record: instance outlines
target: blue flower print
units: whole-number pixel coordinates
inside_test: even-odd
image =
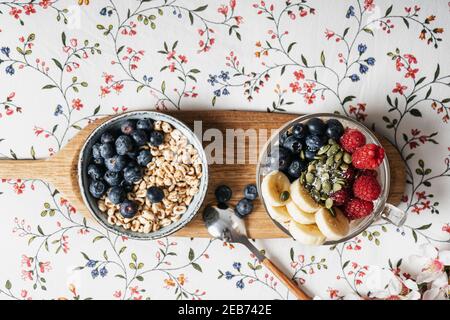
[[[0,49],[1,53],[2,53],[8,57],[9,59],[10,49],[9,47],[3,47]]]
[[[102,267],[100,270],[100,275],[101,277],[105,277],[107,275],[108,271],[106,268],[107,267]]]
[[[233,268],[238,271],[240,271],[241,267],[242,267],[241,263],[237,262],[236,262],[234,263],[233,264]]]
[[[14,70],[13,65],[10,65],[6,67],[5,72],[8,74],[13,75],[15,72],[15,68]]]
[[[356,82],[360,80],[359,76],[355,74],[353,74],[348,78],[350,78],[352,82]]]
[[[360,55],[364,54],[366,52],[367,48],[367,46],[363,44],[359,44],[358,47],[358,51]]]
[[[54,115],[57,116],[63,113],[62,108],[63,107],[59,104],[58,104],[55,110]]]
[[[217,97],[220,97],[221,95],[221,90],[219,89],[214,91],[214,95]]]
[[[226,71],[221,71],[220,75],[218,77],[224,81],[226,81],[230,79],[229,74],[229,72],[228,71],[224,72]]]
[[[244,289],[245,287],[245,285],[242,279],[236,282],[236,287],[240,289]]]
[[[230,271],[226,271],[225,273],[225,277],[227,280],[231,280],[234,276]]]
[[[97,276],[98,278],[99,273],[97,269],[93,269],[91,272],[91,275],[94,280]]]
[[[355,16],[354,7],[355,6],[350,6],[347,11],[346,16],[347,20],[348,19],[353,16]]]
[[[230,93],[227,88],[224,88],[222,92],[222,95],[229,95]]]
[[[146,82],[150,83],[151,82],[153,81],[153,77],[145,75],[143,77],[143,81]]]
[[[106,16],[107,12],[107,8],[105,7],[101,9],[100,14],[100,15],[105,16]]]
[[[366,65],[362,64],[360,64],[359,69],[360,73],[363,74],[367,73],[368,69],[368,67]]]
[[[87,267],[92,268],[96,266],[97,262],[98,261],[92,260],[88,260],[88,262],[86,264]]]
[[[365,61],[368,65],[373,66],[375,63],[375,58],[371,57],[367,58]]]
[[[214,86],[217,82],[218,84],[217,75],[211,75],[210,73],[209,78],[208,80],[207,80],[209,84],[210,82],[211,86]]]

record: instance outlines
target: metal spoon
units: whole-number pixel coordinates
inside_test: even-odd
[[[310,300],[311,298],[306,294],[288,277],[274,264],[253,245],[248,239],[245,226],[244,221],[236,216],[232,208],[225,206],[221,206],[207,205],[203,213],[203,219],[209,233],[212,237],[232,243],[239,243],[245,246],[256,256],[260,263],[270,270],[299,300]]]

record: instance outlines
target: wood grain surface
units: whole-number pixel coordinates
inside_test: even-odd
[[[210,171],[208,193],[204,204],[214,201],[214,189],[221,184],[227,184],[232,188],[233,192],[231,203],[234,204],[242,198],[245,185],[256,182],[256,164],[258,156],[258,149],[263,147],[263,140],[269,137],[272,132],[280,127],[286,122],[300,116],[293,114],[237,111],[181,111],[170,113],[193,128],[195,120],[201,121],[201,130],[216,129],[226,134],[227,129],[257,130],[258,135],[262,133],[261,143],[258,143],[257,148],[249,148],[249,141],[245,141],[245,151],[242,147],[238,150],[236,142],[233,148],[223,148],[224,156],[224,162],[229,161],[238,154],[244,152],[247,156],[244,164],[213,164],[208,167]],[[79,153],[88,135],[101,123],[111,117],[106,117],[93,122],[80,131],[63,149],[54,156],[45,160],[0,160],[0,179],[41,179],[51,183],[64,195],[79,212],[90,218],[90,214],[82,199],[78,186],[77,167]],[[388,201],[395,205],[399,204],[404,191],[406,178],[404,164],[397,150],[385,138],[378,136],[386,151],[391,167],[391,187]],[[262,204],[258,199],[255,203],[254,212],[246,220],[248,235],[252,238],[281,238],[288,236],[277,228],[266,213]],[[187,237],[209,237],[201,219],[201,214],[198,214],[188,225],[173,235]],[[204,142],[205,147],[211,142]],[[197,123],[197,132],[199,129],[199,123]]]

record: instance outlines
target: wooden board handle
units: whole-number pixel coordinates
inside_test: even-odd
[[[0,160],[0,179],[41,179],[48,180],[54,173],[54,171],[50,165],[49,166],[48,160]]]
[[[289,278],[274,264],[267,258],[265,258],[262,262],[262,264],[272,272],[290,291],[295,295],[298,300],[311,300],[311,297],[309,296],[304,292]]]

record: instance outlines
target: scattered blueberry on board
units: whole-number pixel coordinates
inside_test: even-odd
[[[258,197],[258,193],[257,188],[255,184],[250,184],[244,187],[244,198],[240,200],[237,204],[235,208],[235,213],[238,217],[243,218],[248,215],[253,211],[253,201]],[[226,185],[220,185],[216,188],[215,193],[216,199],[218,203],[218,208],[223,209],[228,209],[228,202],[232,196],[232,191],[230,187]]]

